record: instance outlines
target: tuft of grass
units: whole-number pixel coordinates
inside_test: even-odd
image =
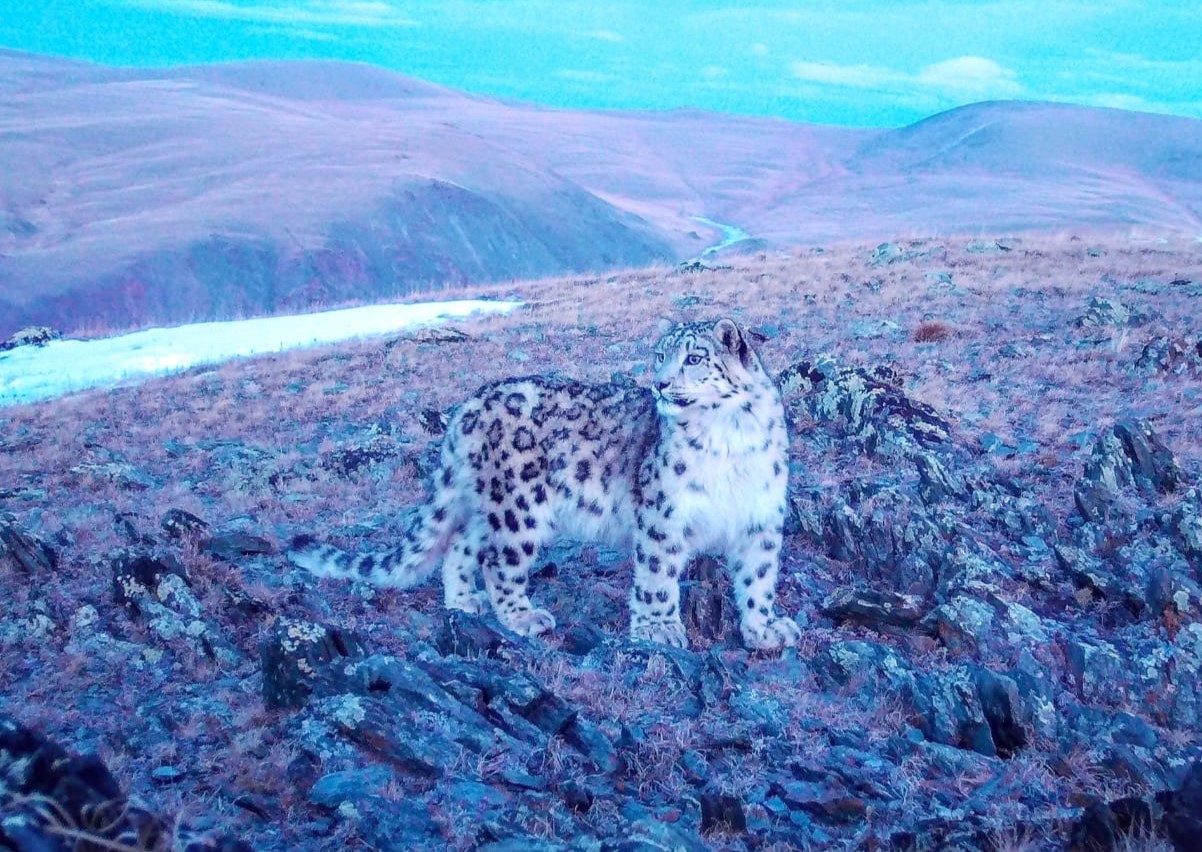
[[[924,343],[943,342],[952,336],[952,328],[947,323],[936,320],[928,320],[920,323],[914,330],[912,334],[912,340],[916,343]]]

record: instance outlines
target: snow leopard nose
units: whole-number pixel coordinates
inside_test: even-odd
[[[653,385],[656,391],[662,393],[668,389],[670,383],[663,381],[657,381],[653,383]]]

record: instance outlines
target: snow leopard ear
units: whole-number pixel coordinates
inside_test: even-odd
[[[744,367],[749,367],[752,356],[749,345],[740,327],[732,319],[724,318],[716,322],[713,329],[714,335],[720,344],[731,354],[737,356]]]
[[[660,317],[657,322],[657,331],[662,336],[675,327],[676,323],[668,318]]]

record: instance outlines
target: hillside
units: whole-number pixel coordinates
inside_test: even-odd
[[[488,282],[676,262],[696,255],[721,237],[695,215],[738,226],[767,246],[938,233],[1056,231],[1068,228],[1198,234],[1202,188],[1202,122],[1129,112],[1016,102],[977,104],[895,130],[856,130],[685,110],[660,113],[566,111],[472,96],[364,65],[329,62],[264,62],[164,69],[117,69],[0,51],[0,338],[29,323],[50,324],[69,332],[260,315]]]
[[[546,168],[536,159],[457,129],[453,118],[478,103],[468,97],[354,65],[297,77],[294,69],[257,66],[247,69],[190,69],[79,80],[80,70],[20,76],[15,94],[0,88],[0,282],[0,329],[37,321],[71,329],[221,319],[488,281],[652,263],[679,254],[665,234]]]
[[[371,340],[255,358],[37,405],[0,408],[0,770],[0,799],[19,790],[25,822],[0,821],[0,832],[64,821],[35,806],[68,790],[75,803],[135,796],[108,835],[139,822],[167,837],[223,833],[232,849],[365,848],[516,850],[1067,849],[1196,849],[1202,801],[1202,264],[1197,242],[1030,236],[994,240],[944,237],[740,256],[732,269],[693,273],[647,270],[468,289],[467,296],[517,295],[526,307],[446,332]],[[691,568],[684,606],[690,651],[625,641],[631,555],[566,543],[544,555],[530,591],[559,621],[554,634],[533,641],[505,634],[492,619],[445,613],[436,583],[405,593],[318,580],[288,565],[279,548],[295,534],[313,532],[345,546],[388,545],[404,532],[406,511],[421,502],[443,414],[479,384],[504,376],[546,371],[594,382],[625,375],[643,383],[661,320],[733,316],[762,336],[761,355],[782,384],[790,420],[790,501],[777,608],[795,615],[804,640],[783,656],[750,654],[740,646],[726,577],[704,559]],[[102,759],[29,772],[58,747]]]
[[[1102,228],[1202,234],[1202,124],[1198,120],[1060,104],[997,102],[962,107],[863,141],[844,162],[845,173],[806,186],[765,214],[754,230],[762,236],[786,240],[800,230],[792,211],[813,210],[803,226],[811,238],[826,239],[909,233],[982,232]]]

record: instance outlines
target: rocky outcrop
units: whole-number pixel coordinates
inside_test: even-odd
[[[199,852],[252,852],[248,844],[227,836],[193,832],[170,823],[126,797],[103,761],[96,754],[73,755],[53,741],[5,716],[0,714],[0,848],[23,852],[66,852],[91,849]]]
[[[109,559],[114,601],[148,628],[165,646],[226,664],[231,664],[239,660],[240,654],[223,633],[208,617],[203,606],[192,591],[187,571],[173,555],[157,555],[148,551],[134,548],[117,551]]]
[[[1072,827],[1068,847],[1071,852],[1112,852],[1146,844],[1151,848],[1156,841],[1167,841],[1176,852],[1194,852],[1202,846],[1202,763],[1194,763],[1189,768],[1179,788],[1161,791],[1150,797],[1129,796],[1108,801],[1097,800],[1088,805]]]
[[[0,352],[23,346],[31,346],[40,347],[45,346],[50,342],[61,338],[61,333],[47,326],[30,326],[21,329],[12,334],[8,339],[0,342]]]
[[[777,383],[786,398],[797,397],[818,421],[839,434],[864,446],[867,451],[885,454],[899,450],[905,451],[946,445],[951,439],[951,425],[932,408],[907,396],[902,388],[901,377],[891,368],[882,366],[872,369],[840,367],[833,358],[826,356],[813,361],[799,361],[778,374]]]
[[[57,553],[46,542],[22,529],[13,515],[8,513],[0,513],[0,566],[4,566],[7,570],[19,571],[31,577],[46,577],[53,572],[57,562]]]
[[[1086,309],[1075,321],[1075,325],[1080,329],[1094,330],[1110,327],[1120,328],[1140,325],[1147,321],[1147,317],[1138,311],[1133,311],[1129,306],[1109,298],[1092,296]]]
[[[1181,481],[1181,472],[1171,452],[1160,441],[1151,425],[1143,421],[1124,419],[1098,436],[1083,476],[1075,492],[1076,507],[1088,522],[1105,519],[1108,505],[1114,501],[1121,489],[1134,486],[1163,494],[1172,493]]]
[[[1163,375],[1187,375],[1202,372],[1202,337],[1194,338],[1163,334],[1152,337],[1142,348],[1130,369],[1137,373],[1148,376]]]

